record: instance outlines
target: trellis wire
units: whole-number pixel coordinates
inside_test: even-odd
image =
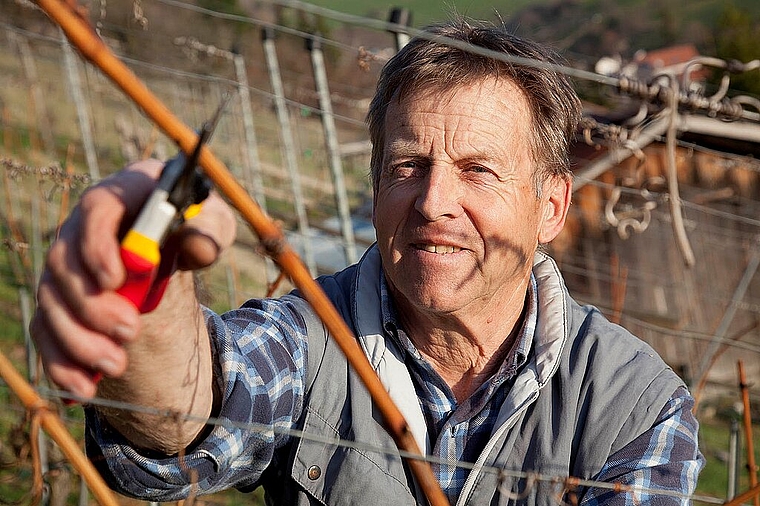
[[[708,206],[701,206],[697,204],[691,204],[688,202],[684,202],[684,206],[699,209],[706,213],[710,212],[718,214],[728,219],[734,219],[752,226],[757,226],[757,220],[747,217],[737,216],[718,210],[713,209]],[[735,343],[731,346],[744,347],[743,349],[752,350],[751,345],[746,343]],[[177,71],[175,75],[180,76],[198,78],[199,76],[189,73],[185,74],[181,71]],[[146,66],[151,65],[146,63],[135,60],[131,62],[138,66],[144,65]],[[298,5],[301,3],[293,2],[281,2],[286,5]],[[267,94],[262,90],[258,90],[252,89],[254,93]],[[605,81],[604,84],[615,86],[617,85],[611,81]],[[583,79],[585,74],[575,75],[569,72],[569,74]],[[217,77],[208,77],[208,81],[216,81]],[[332,41],[325,40],[325,44],[331,44]],[[233,85],[234,81],[230,79],[229,84]],[[346,118],[346,121],[354,121],[349,118]],[[182,2],[172,2],[179,5]],[[304,107],[310,107],[304,104],[300,104]],[[153,68],[159,69],[160,65]],[[172,3],[162,0],[165,3]],[[36,246],[32,249],[37,250]],[[185,9],[190,7],[181,7]],[[314,11],[318,13],[322,11]],[[182,4],[186,6],[189,4]]]
[[[273,433],[315,442],[384,455],[391,458],[408,458],[438,464],[452,465],[472,470],[478,466],[472,462],[443,460],[433,456],[414,454],[393,448],[376,446],[359,441],[347,440],[314,434],[297,429],[263,425],[256,423],[244,423],[210,417],[195,421],[206,421],[208,425],[247,430],[259,434],[265,439],[270,439]],[[515,478],[531,478],[537,481],[562,484],[569,483],[584,487],[595,487],[610,490],[618,490],[632,492],[643,492],[684,499],[689,499],[710,504],[723,504],[722,500],[714,497],[699,495],[687,495],[674,491],[648,487],[623,485],[607,482],[582,479],[571,476],[520,470],[512,470],[490,466],[485,466],[477,468],[486,474]],[[191,415],[144,406],[110,400],[97,397],[89,401],[92,405],[137,412],[164,417],[174,420],[196,420]],[[78,397],[68,392],[40,386],[39,392],[47,398],[83,401]]]

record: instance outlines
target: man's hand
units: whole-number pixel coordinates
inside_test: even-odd
[[[120,377],[128,368],[128,354],[124,346],[136,341],[144,329],[143,319],[135,306],[115,291],[124,283],[126,273],[120,257],[119,233],[133,220],[141,205],[153,189],[162,167],[162,163],[153,160],[134,164],[85,192],[77,206],[62,228],[59,237],[50,248],[38,290],[38,307],[31,324],[31,331],[49,378],[62,388],[84,398],[95,396],[98,376]],[[201,213],[186,223],[168,239],[166,249],[176,252],[177,266],[182,269],[198,269],[212,264],[223,249],[231,245],[235,235],[235,219],[233,213],[217,194],[213,193],[205,202]],[[167,314],[167,309],[160,306],[150,320],[160,320],[162,311]],[[174,254],[165,255],[167,261],[173,261]],[[172,315],[181,319],[183,315]]]

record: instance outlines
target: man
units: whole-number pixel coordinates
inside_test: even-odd
[[[538,249],[562,230],[572,195],[567,149],[579,116],[579,101],[566,79],[547,67],[506,63],[449,46],[439,37],[447,37],[499,52],[546,63],[555,61],[545,49],[496,29],[459,21],[430,28],[431,37],[412,40],[384,69],[367,118],[373,143],[372,171],[377,242],[357,264],[319,281],[353,330],[389,393],[397,401],[451,504],[555,503],[567,492],[586,504],[687,503],[701,465],[691,398],[681,381],[647,345],[570,298],[553,261]],[[148,499],[161,501],[232,486],[247,490],[263,485],[272,504],[411,504],[424,502],[353,371],[306,303],[293,293],[276,300],[253,300],[222,316],[200,307],[193,294],[191,274],[180,270],[174,275],[160,307],[143,317],[114,291],[124,280],[116,239],[120,223],[149,191],[160,166],[153,162],[132,167],[86,193],[50,252],[39,290],[39,309],[32,326],[48,375],[58,384],[88,398],[96,393],[93,375],[105,374],[98,396],[191,415],[185,420],[134,411],[99,408],[87,410],[90,454],[114,488]],[[215,198],[171,240],[182,268],[193,269],[210,263],[234,238],[231,212]],[[566,476],[630,485],[631,489],[598,486],[569,491],[535,475]],[[208,416],[219,417],[225,424],[206,427]]]

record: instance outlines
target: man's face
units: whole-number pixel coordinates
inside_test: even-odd
[[[550,241],[561,228],[554,216],[558,206],[556,184],[564,185],[565,198],[570,198],[567,184],[553,179],[546,185],[542,198],[538,200],[533,178],[535,167],[530,150],[532,127],[531,115],[522,91],[510,81],[489,79],[479,83],[462,86],[444,93],[420,93],[392,102],[387,111],[382,165],[374,203],[374,222],[380,251],[386,275],[400,310],[406,314],[459,315],[477,314],[484,318],[493,318],[508,304],[522,304],[537,243]],[[564,221],[565,206],[559,221]]]

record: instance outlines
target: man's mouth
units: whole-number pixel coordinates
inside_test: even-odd
[[[417,244],[416,248],[430,253],[443,254],[447,254],[456,253],[462,250],[460,247],[449,245],[423,244]]]

